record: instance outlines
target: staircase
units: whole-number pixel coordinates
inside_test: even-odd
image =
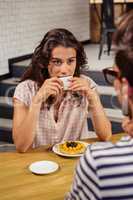
[[[27,59],[22,61],[16,62],[11,64],[10,69],[13,77],[0,81],[0,143],[6,142],[9,143],[13,143],[12,136],[12,127],[13,109],[12,98],[15,88],[19,82],[21,76],[29,64],[30,63],[30,59],[29,58]],[[120,109],[119,108],[119,104],[113,87],[108,86],[104,79],[103,75],[101,71],[86,70],[85,74],[92,78],[98,85],[98,89],[102,103],[104,107],[106,114],[109,118],[111,120],[113,133],[122,132],[121,123],[123,116]],[[90,131],[94,131],[93,130],[92,124],[90,119],[88,119],[88,126]]]
[[[15,89],[20,80],[20,77],[26,69],[26,68],[29,64],[30,60],[28,59],[23,61],[17,63],[17,62],[12,64],[10,67],[12,77],[5,79],[0,81],[0,144],[2,145],[6,143],[13,143],[12,134],[12,128],[13,110],[13,104],[12,99],[14,92]],[[10,150],[10,147],[9,148]]]
[[[12,97],[14,89],[16,86],[17,85],[14,78],[9,78],[11,79],[7,79],[0,82],[0,141],[2,141],[12,143],[12,133],[11,135],[12,129],[12,120],[13,114]]]

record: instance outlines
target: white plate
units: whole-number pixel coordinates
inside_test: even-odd
[[[46,160],[42,161],[38,161],[33,163],[29,166],[29,170],[34,173],[37,174],[48,174],[56,171],[59,167],[60,166],[56,163],[52,161],[49,161]]]
[[[77,154],[69,154],[60,152],[58,147],[59,147],[60,144],[65,143],[63,142],[61,143],[55,144],[52,149],[54,153],[55,153],[62,156],[69,157],[78,157],[83,155],[83,153]],[[80,141],[76,141],[79,142],[85,145],[86,148],[89,144],[85,142]]]

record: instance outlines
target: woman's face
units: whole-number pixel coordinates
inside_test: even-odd
[[[75,71],[76,65],[76,51],[75,49],[70,47],[66,48],[62,46],[57,46],[59,47],[55,47],[52,51],[50,61],[48,66],[48,70],[50,77],[56,77],[69,76],[69,75],[73,76]]]

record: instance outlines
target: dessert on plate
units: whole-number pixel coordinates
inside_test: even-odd
[[[59,150],[61,153],[70,154],[74,154],[72,155],[76,154],[80,154],[84,153],[84,152],[86,148],[85,144],[83,142],[77,141],[66,141],[63,143],[59,144]]]

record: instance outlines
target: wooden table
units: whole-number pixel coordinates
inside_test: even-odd
[[[45,146],[40,148],[33,150],[28,151],[27,153],[23,153],[11,152],[0,153],[0,199],[3,200],[63,200],[65,195],[67,191],[69,191],[72,180],[73,175],[75,166],[79,158],[69,158],[63,157],[56,155],[50,150],[48,146]],[[46,175],[37,175],[33,174],[28,170],[28,166],[33,162],[42,160],[50,160],[54,161],[58,163],[60,167],[60,169],[52,174]],[[116,142],[123,134],[117,134],[112,137],[112,142]],[[98,141],[98,139],[88,139],[87,142],[92,143]]]

